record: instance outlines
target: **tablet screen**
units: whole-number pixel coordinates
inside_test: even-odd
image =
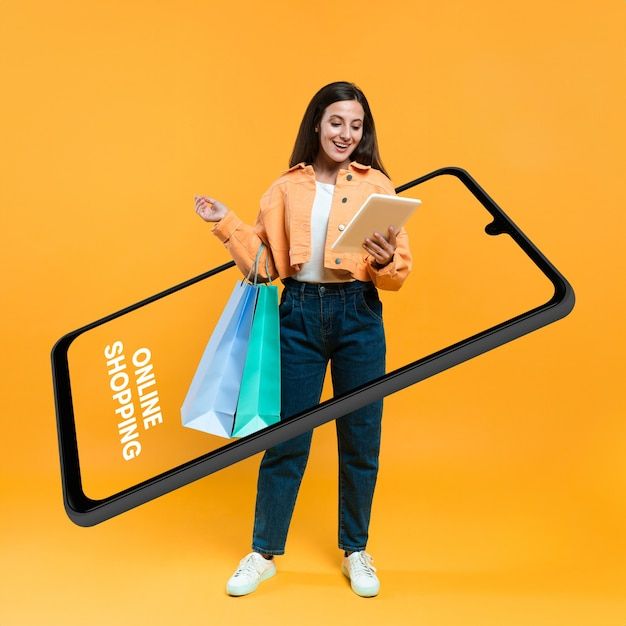
[[[398,228],[405,225],[415,210],[422,202],[418,199],[382,194],[371,194],[366,200],[354,216],[348,223],[343,231],[331,246],[332,250],[347,252],[363,252],[362,245],[366,238],[372,236],[375,231],[387,236],[389,226],[392,225]]]

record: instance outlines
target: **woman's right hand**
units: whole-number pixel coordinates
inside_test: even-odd
[[[222,219],[226,215],[229,210],[227,206],[213,198],[204,196],[195,196],[195,211],[202,219],[208,222],[216,222]]]

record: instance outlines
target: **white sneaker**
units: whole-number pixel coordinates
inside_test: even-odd
[[[251,552],[240,561],[239,566],[227,583],[226,589],[228,594],[234,596],[241,596],[253,592],[257,587],[259,583],[273,576],[276,572],[276,568],[273,560],[265,559],[259,552]]]
[[[373,558],[368,553],[364,551],[354,552],[348,556],[343,558],[342,567],[343,574],[349,578],[351,582],[351,587],[356,594],[363,597],[371,597],[377,595],[380,587],[380,583],[375,573],[376,569],[372,564]]]

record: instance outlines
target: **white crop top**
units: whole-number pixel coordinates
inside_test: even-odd
[[[296,280],[303,282],[317,283],[340,282],[348,282],[354,280],[348,270],[338,270],[325,268],[323,264],[324,260],[324,250],[327,234],[328,224],[335,185],[316,181],[316,192],[311,213],[311,256],[308,262],[303,263],[299,272],[291,276]]]

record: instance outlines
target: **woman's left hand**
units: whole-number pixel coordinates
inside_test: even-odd
[[[372,255],[374,259],[380,268],[385,266],[392,260],[396,247],[396,236],[400,231],[390,224],[388,231],[388,237],[386,238],[376,231],[371,238],[366,238],[363,244],[363,246],[368,253]]]

